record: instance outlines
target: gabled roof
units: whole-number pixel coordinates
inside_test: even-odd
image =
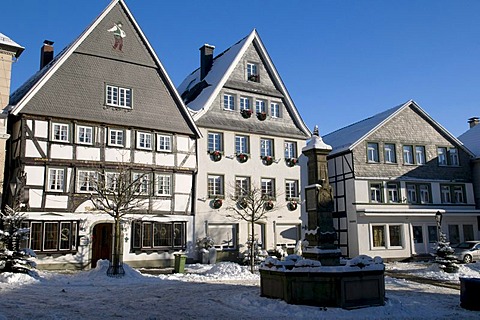
[[[476,158],[480,158],[480,125],[475,125],[475,126],[471,128],[467,131],[458,137],[459,140],[463,142],[466,147],[473,153],[474,153]]]
[[[12,40],[7,36],[1,33],[0,34],[0,51],[2,50],[6,50],[10,51],[15,52],[14,56],[16,57],[14,58],[18,58],[24,50],[24,47],[21,46]]]
[[[198,84],[203,80],[206,84],[201,92],[193,100],[188,103],[188,108],[192,111],[194,119],[197,120],[203,116],[211,107],[214,101],[238,64],[251,44],[255,43],[259,50],[259,54],[265,62],[265,66],[272,76],[272,80],[284,96],[287,106],[292,113],[293,118],[299,128],[305,135],[310,136],[310,131],[306,126],[299,114],[297,109],[290,96],[256,30],[254,29],[250,34],[214,58],[212,67],[204,79],[200,79],[200,68],[191,73],[177,88],[181,94]]]
[[[462,142],[456,138],[430,116],[413,100],[410,100],[402,104],[348,126],[323,136],[324,141],[333,147],[333,149],[330,155],[350,151],[366,139],[379,128],[392,119],[403,110],[407,108],[412,108],[422,115],[430,124],[461,147],[468,153],[472,155],[471,151],[464,147]]]
[[[123,0],[113,0],[106,8],[81,35],[63,50],[48,64],[36,73],[11,95],[10,104],[7,109],[11,114],[16,115],[20,114],[27,105],[55,74],[67,61],[76,51],[81,52],[87,50],[91,50],[91,48],[82,48],[86,39],[94,33],[96,29],[113,10],[118,4],[125,13],[139,39],[144,45],[151,61],[153,61],[151,65],[156,67],[159,71],[159,75],[182,115],[185,122],[192,132],[197,136],[201,136],[200,132],[169,76],[146,37]],[[142,61],[148,68],[150,63]],[[100,119],[102,122],[106,119]]]

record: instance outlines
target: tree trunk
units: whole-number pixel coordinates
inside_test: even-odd
[[[250,255],[250,265],[252,275],[254,272],[255,257],[254,252],[255,248],[254,247],[254,241],[255,237],[254,230],[255,224],[254,226],[254,221],[252,218],[251,225],[251,236]]]
[[[109,271],[110,274],[115,275],[123,274],[122,262],[121,245],[121,224],[120,217],[117,215],[114,220],[114,239],[112,259],[112,263],[111,267]]]

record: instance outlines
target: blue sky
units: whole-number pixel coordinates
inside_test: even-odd
[[[428,113],[456,137],[468,129],[467,118],[480,115],[480,1],[453,1],[431,0],[417,1],[353,0],[349,1],[323,0],[284,1],[276,0],[214,0],[210,1],[186,0],[182,1],[126,0],[127,5],[152,45],[174,83],[178,85],[199,63],[199,49],[205,42],[216,46],[216,53],[220,53],[256,28],[300,113],[309,128],[318,125],[322,135],[413,99]],[[66,1],[62,0],[18,0],[2,5],[2,20],[0,31],[27,49],[13,66],[12,89],[16,89],[38,69],[40,47],[45,39],[54,41],[57,53],[76,38],[101,12],[111,1],[105,0]]]

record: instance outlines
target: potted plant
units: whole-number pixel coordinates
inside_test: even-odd
[[[295,166],[298,162],[298,159],[296,158],[287,158],[286,161],[287,166],[291,167]]]
[[[203,264],[211,264],[216,262],[216,251],[214,247],[214,241],[211,237],[207,236],[202,238],[196,240],[196,243],[200,256],[200,259]]]
[[[215,151],[208,151],[208,152],[210,155],[212,159],[212,160],[216,162],[221,160],[222,156],[222,152],[218,150],[213,150]]]
[[[260,121],[264,121],[266,118],[266,112],[257,112],[257,117]]]
[[[212,206],[214,209],[218,209],[222,206],[223,202],[222,199],[216,198],[212,200]]]
[[[259,75],[253,75],[253,74],[249,76],[248,79],[249,81],[258,82],[259,82]]]
[[[263,160],[264,164],[268,166],[272,164],[274,160],[272,156],[262,156],[261,159]]]
[[[273,209],[274,205],[274,204],[272,200],[269,200],[265,202],[265,210],[269,211]]]
[[[237,156],[238,161],[241,163],[245,163],[248,159],[248,154],[242,153],[238,153]]]
[[[250,118],[253,112],[252,110],[248,109],[242,109],[240,112],[243,118],[248,119],[246,118]]]

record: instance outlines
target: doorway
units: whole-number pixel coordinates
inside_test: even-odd
[[[109,223],[101,223],[94,226],[92,234],[92,251],[91,268],[95,268],[98,260],[110,260],[112,252],[112,236],[113,224]]]

